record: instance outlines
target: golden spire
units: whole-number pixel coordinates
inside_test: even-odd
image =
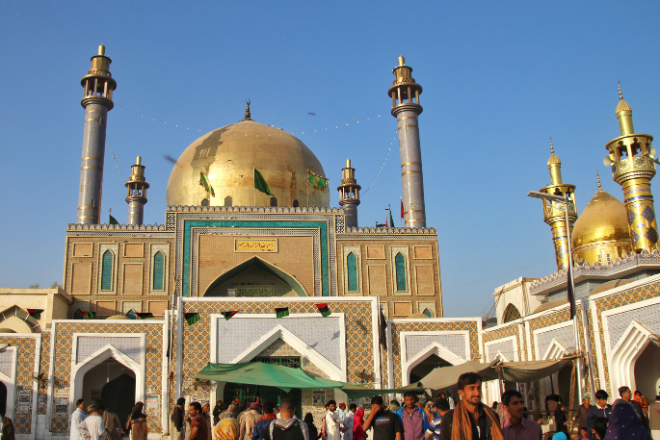
[[[603,189],[601,187],[601,183],[598,171],[597,172],[597,185],[599,190]]]
[[[248,99],[246,102],[246,107],[244,120],[251,120],[251,116],[250,107],[251,101]]]
[[[98,48],[98,55],[105,56],[105,47],[102,43]]]
[[[632,110],[629,104],[623,99],[623,95],[621,90],[620,81],[618,87],[619,96],[620,100],[617,106],[615,111],[617,118],[619,122],[620,130],[622,136],[635,133],[634,132],[632,117]]]
[[[398,57],[398,60],[399,66],[405,66],[405,59],[403,55],[402,55]]]
[[[554,154],[554,149],[552,139],[550,136],[551,153],[552,154]]]
[[[623,101],[623,97],[622,90],[620,84],[620,80],[618,83],[618,91],[620,100]]]

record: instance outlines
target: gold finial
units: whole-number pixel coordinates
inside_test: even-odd
[[[551,153],[552,154],[554,154],[554,150],[552,138],[550,137]]]
[[[141,165],[141,156],[137,156],[136,161],[136,165]]]
[[[245,118],[246,120],[250,120],[251,119],[251,115],[250,108],[251,101],[248,99],[246,102]]]
[[[621,91],[620,80],[618,83],[618,91],[620,100],[623,100],[622,89]]]
[[[399,66],[405,66],[405,59],[403,55],[402,55],[398,57]]]
[[[351,161],[352,160],[348,159],[346,161],[346,168],[351,168]]]
[[[601,183],[598,171],[597,174],[597,184],[599,191],[601,188]]]
[[[105,56],[105,47],[102,43],[98,48],[98,55]]]

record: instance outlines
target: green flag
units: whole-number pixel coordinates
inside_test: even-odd
[[[225,311],[221,312],[222,316],[227,320],[231,319],[234,316],[240,312],[238,310],[234,310],[232,311]]]
[[[204,172],[205,171],[200,171],[200,185],[208,192],[210,196],[215,197],[215,195],[214,190],[208,179],[208,178]]]
[[[312,170],[308,169],[308,184],[314,188],[324,192],[328,184],[328,179],[313,172]]]
[[[268,185],[260,172],[255,168],[254,169],[254,188],[266,194],[271,196],[273,195]]]
[[[276,318],[280,318],[285,317],[290,315],[288,307],[284,307],[280,308],[275,308],[276,316]]]
[[[200,320],[200,316],[199,313],[193,312],[189,313],[184,313],[183,316],[186,321],[188,325],[192,325]]]
[[[119,224],[117,220],[110,214],[109,217],[109,224],[113,225],[114,224]]]
[[[390,227],[393,228],[394,228],[394,222],[391,209],[389,209],[390,221]]]

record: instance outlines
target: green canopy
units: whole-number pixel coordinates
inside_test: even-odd
[[[293,388],[304,389],[315,389],[342,388],[343,383],[318,377],[312,377],[308,375],[299,368],[293,368],[258,362],[249,362],[237,364],[210,363],[196,374],[195,378],[203,380],[210,380],[222,382],[238,383],[276,387],[288,392]]]

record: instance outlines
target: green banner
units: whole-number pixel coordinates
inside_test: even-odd
[[[313,187],[321,191],[325,191],[328,184],[329,179],[321,176],[308,169],[308,183]]]
[[[254,169],[254,188],[258,190],[259,191],[271,196],[273,195],[269,187],[261,173],[255,168]]]

